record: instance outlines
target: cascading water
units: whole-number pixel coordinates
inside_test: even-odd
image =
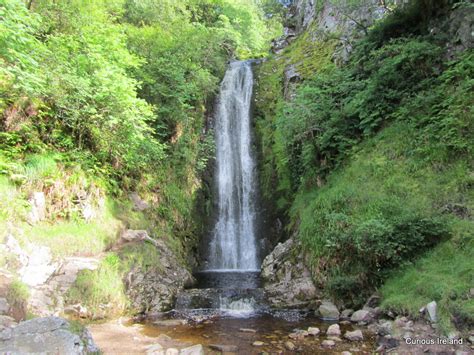
[[[255,163],[251,149],[250,112],[253,83],[253,76],[250,61],[238,61],[230,64],[221,85],[216,112],[216,125],[215,129],[217,150],[216,159],[217,164],[216,175],[218,199],[218,213],[209,252],[209,269],[215,271],[255,271],[259,269],[259,264],[257,254],[255,196],[256,188]]]
[[[176,309],[193,315],[196,311],[212,313],[216,311],[225,316],[238,317],[251,317],[263,306],[263,291],[260,287],[258,255],[256,237],[257,214],[256,209],[256,163],[252,154],[251,123],[251,104],[253,85],[252,61],[238,61],[231,63],[221,84],[215,115],[216,155],[217,218],[212,232],[210,245],[207,251],[207,264],[205,269],[195,274],[199,288],[181,291],[177,298]]]

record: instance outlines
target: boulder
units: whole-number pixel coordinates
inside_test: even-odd
[[[432,301],[426,305],[426,309],[429,317],[429,320],[432,322],[437,322],[437,305],[436,301]]]
[[[352,309],[346,309],[341,312],[341,318],[344,319],[349,319],[354,312],[354,310]]]
[[[131,306],[135,313],[154,313],[168,311],[174,307],[177,295],[181,291],[186,287],[190,286],[194,283],[194,279],[191,274],[182,264],[176,256],[161,239],[155,239],[153,243],[158,250],[160,255],[160,267],[153,267],[145,270],[137,266],[133,267],[126,277],[126,291],[128,296],[131,301]]]
[[[309,327],[307,331],[309,335],[316,336],[318,336],[320,333],[320,329],[316,327]]]
[[[202,345],[200,344],[196,344],[198,345],[195,345],[181,349],[180,348],[179,355],[204,355],[204,350]]]
[[[78,333],[72,329],[70,324],[67,320],[57,317],[47,317],[43,318],[37,318],[22,322],[13,328],[6,328],[0,334],[0,353],[40,353],[63,354],[86,354],[99,351],[95,345],[89,332],[85,329]]]
[[[341,331],[339,325],[337,324],[332,324],[327,330],[326,335],[329,336],[334,337],[332,336],[337,337],[341,335]]]
[[[224,353],[227,352],[238,352],[239,349],[238,346],[232,345],[213,344],[212,344],[209,345],[209,346],[212,350],[216,350]]]
[[[321,344],[323,347],[330,348],[335,346],[335,341],[331,340],[324,340]]]
[[[261,274],[263,281],[265,294],[267,301],[272,308],[281,308],[286,309],[303,308],[311,306],[318,297],[318,291],[313,283],[310,271],[305,265],[302,254],[295,259],[293,255],[293,251],[296,246],[293,240],[290,239],[283,243],[279,243],[269,255],[264,259],[261,269]]]
[[[352,331],[348,331],[344,334],[344,338],[345,338],[351,341],[362,341],[363,339],[363,334],[361,330],[356,330]]]
[[[328,301],[323,301],[318,310],[321,317],[322,318],[326,320],[339,320],[340,313],[339,312],[337,308],[332,302]]]
[[[372,318],[370,312],[370,311],[363,309],[361,310],[359,310],[353,313],[351,317],[351,321],[356,323],[361,322],[369,322]]]
[[[294,343],[290,341],[286,341],[284,344],[286,349],[290,351],[294,351],[296,348],[295,344]]]

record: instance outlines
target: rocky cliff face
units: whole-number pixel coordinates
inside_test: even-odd
[[[319,0],[295,0],[289,9],[287,18],[288,26],[292,28],[296,34],[300,34],[304,31],[308,31],[312,41],[323,40],[330,37],[338,40],[338,44],[334,53],[334,61],[341,62],[347,61],[352,48],[352,44],[355,39],[365,34],[368,28],[376,21],[380,19],[388,12],[388,8],[380,0],[367,0],[361,1],[356,5],[351,5],[350,2],[341,1]]]

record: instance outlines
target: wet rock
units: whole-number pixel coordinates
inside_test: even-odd
[[[320,333],[320,329],[316,327],[309,327],[307,331],[308,331],[308,334],[314,336],[318,336]]]
[[[387,336],[378,336],[376,340],[377,346],[378,344],[378,349],[387,350],[398,347],[400,343],[401,342],[397,339],[389,335],[385,335]]]
[[[239,330],[240,332],[251,333],[256,333],[256,330],[255,329],[247,328],[240,328]]]
[[[318,292],[312,280],[310,271],[305,265],[301,255],[295,260],[292,255],[293,248],[295,247],[293,239],[289,239],[284,243],[279,243],[272,252],[264,259],[261,269],[261,274],[264,285],[265,296],[269,305],[273,308],[280,308],[289,309],[306,307],[313,303],[318,297]]]
[[[319,308],[318,309],[320,315],[323,319],[330,320],[339,320],[340,313],[339,312],[337,308],[332,302],[328,301],[323,301]]]
[[[352,331],[348,331],[344,334],[344,338],[345,338],[351,341],[362,341],[363,339],[363,335],[361,330],[356,330]]]
[[[305,339],[303,338],[309,335],[309,333],[307,331],[299,330],[295,332],[288,335],[290,339],[299,340]]]
[[[174,327],[186,324],[186,321],[181,319],[169,319],[167,320],[157,320],[152,323],[158,326],[169,327]]]
[[[341,312],[341,318],[344,319],[349,319],[354,312],[354,310],[352,309],[346,309]]]
[[[87,354],[93,352],[99,352],[93,341],[90,334],[87,330],[83,330],[80,334],[76,334],[71,330],[71,326],[67,320],[57,317],[46,317],[44,318],[37,318],[23,322],[12,328],[7,328],[0,333],[0,352],[5,353],[43,353],[66,354]]]
[[[335,341],[331,340],[324,340],[321,344],[323,347],[330,348],[335,346]]]
[[[294,343],[290,341],[286,341],[284,344],[286,349],[290,351],[294,351],[296,348],[295,344]]]
[[[260,347],[266,344],[262,341],[255,341],[251,344],[256,347]]]
[[[179,351],[179,355],[204,355],[204,350],[202,345],[201,344],[197,344],[186,348],[184,348]]]
[[[353,313],[351,317],[351,321],[356,323],[361,322],[369,322],[371,319],[372,318],[370,313],[368,310],[362,309],[363,310],[359,310]]]
[[[426,305],[426,309],[429,317],[429,320],[432,322],[437,322],[437,305],[436,301],[432,301]]]
[[[326,334],[328,335],[326,336],[335,336],[337,337],[341,335],[341,331],[339,325],[337,324],[332,324],[327,330]]]
[[[216,350],[222,352],[238,352],[239,349],[238,346],[232,345],[211,344],[210,344],[209,346],[212,350]]]

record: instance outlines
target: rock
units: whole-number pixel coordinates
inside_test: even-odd
[[[224,353],[227,352],[238,352],[239,349],[238,346],[232,345],[211,344],[210,344],[209,347],[210,348]]]
[[[320,333],[320,329],[316,327],[309,327],[307,331],[309,335],[316,336],[318,336]]]
[[[53,274],[56,269],[58,265],[52,262],[52,257],[50,249],[48,247],[40,246],[34,246],[29,254],[28,261],[27,265],[20,269],[19,273],[20,273],[22,282],[31,287],[40,285],[45,283],[48,279]]]
[[[339,325],[337,324],[332,324],[332,325],[328,327],[326,334],[328,336],[335,336],[337,337],[341,335],[341,331]]]
[[[18,323],[12,317],[4,315],[0,315],[0,331],[4,330],[6,328],[11,327],[16,325]]]
[[[290,351],[294,351],[296,348],[295,344],[294,343],[290,341],[286,341],[284,344],[286,349]]]
[[[42,192],[33,192],[28,200],[30,204],[30,210],[27,216],[28,223],[34,224],[45,219],[46,217],[46,203],[45,194]]]
[[[349,351],[345,351],[341,352],[341,355],[351,355],[353,354]]]
[[[122,241],[127,242],[139,242],[144,241],[147,237],[149,238],[148,232],[145,230],[135,230],[130,229],[123,231],[120,237]]]
[[[356,323],[359,322],[369,322],[371,319],[372,318],[369,311],[367,310],[357,310],[359,311],[354,312],[351,317],[351,321]]]
[[[323,301],[318,310],[321,317],[326,320],[339,320],[339,316],[340,314],[337,308],[332,302],[328,301]]]
[[[344,319],[349,319],[354,312],[354,310],[350,309],[346,309],[341,312],[341,318]]]
[[[373,295],[369,297],[369,298],[366,302],[364,307],[367,307],[374,308],[380,305],[380,296],[376,295]]]
[[[329,347],[334,347],[335,345],[335,341],[331,340],[325,340],[320,344],[324,347],[331,348]]]
[[[429,320],[432,322],[437,322],[437,305],[436,301],[432,301],[426,305],[427,313],[428,311]]]
[[[266,344],[262,341],[255,341],[251,344],[256,347],[260,347]]]
[[[348,331],[344,334],[344,338],[345,338],[351,341],[362,341],[363,339],[363,335],[361,330],[356,330],[352,331]]]
[[[305,339],[303,338],[309,335],[309,333],[307,331],[299,330],[295,332],[288,335],[290,339],[299,340]]]
[[[157,343],[146,347],[146,355],[165,355],[165,350],[164,350],[162,345],[158,343]]]
[[[80,304],[75,304],[77,305],[72,305],[68,306],[64,309],[64,313],[66,314],[73,315],[80,318],[87,318],[89,314],[87,308],[83,306]]]
[[[292,252],[296,246],[292,238],[283,243],[279,243],[269,255],[264,259],[261,269],[261,274],[264,285],[264,289],[267,302],[272,308],[288,309],[309,307],[318,297],[318,291],[313,283],[310,271],[305,265],[302,254],[295,259]]]
[[[197,344],[189,347],[184,348],[179,351],[179,355],[204,355],[204,350],[202,345],[201,344]]]
[[[376,340],[377,345],[383,350],[386,350],[398,347],[400,342],[399,341],[399,340],[389,335],[385,335],[387,336],[378,336]]]
[[[474,344],[474,337],[472,334],[470,337],[469,335],[468,341],[472,344]]]
[[[126,290],[127,295],[131,302],[131,308],[134,313],[155,313],[168,311],[174,307],[178,293],[186,287],[191,286],[195,281],[190,272],[184,266],[172,251],[167,246],[162,239],[155,239],[155,245],[159,252],[161,267],[151,267],[147,269],[141,269],[138,265],[132,268],[125,278]]]
[[[182,319],[168,319],[166,320],[158,320],[153,322],[154,325],[165,327],[174,327],[186,324],[186,321]]]
[[[10,306],[6,299],[4,298],[0,298],[0,315],[3,315],[8,314],[9,310],[10,310]]]
[[[256,333],[256,330],[255,329],[247,328],[240,328],[239,330],[240,332],[251,333]]]
[[[149,204],[140,197],[137,192],[133,192],[131,193],[130,193],[129,197],[133,204],[133,209],[137,211],[143,211],[149,208]]]
[[[80,334],[76,334],[71,330],[71,326],[67,320],[57,317],[46,317],[44,318],[37,318],[23,322],[12,328],[7,328],[0,333],[0,349],[0,353],[41,353],[64,354],[87,354],[93,352],[99,352],[93,341],[90,334],[87,330],[83,330]]]
[[[179,353],[180,353],[178,349],[174,348],[168,348],[165,353],[165,355],[179,355]]]

